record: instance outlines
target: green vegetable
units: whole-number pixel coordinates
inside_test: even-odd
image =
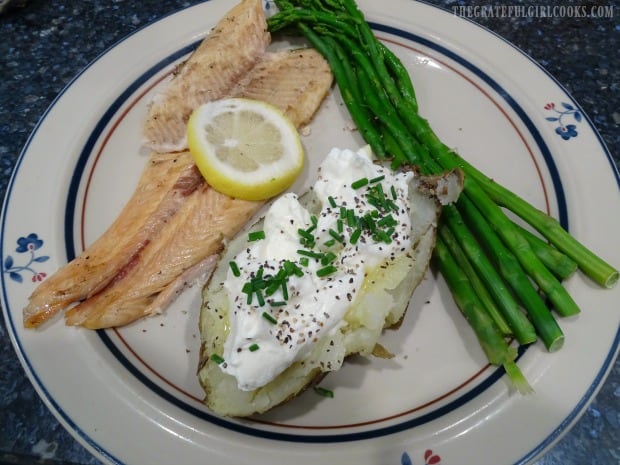
[[[444,271],[443,275],[455,299],[457,305],[473,329],[490,363],[504,367],[518,391],[522,393],[526,393],[532,390],[529,384],[518,368],[515,362],[517,350],[506,342],[503,335],[493,320],[483,308],[481,303],[466,274],[462,272],[440,236],[436,242],[433,258]]]
[[[334,395],[333,391],[319,386],[314,386],[314,391],[319,395],[325,397],[332,398],[335,396]]]
[[[229,264],[231,270],[234,276],[239,277],[240,275],[240,271],[238,266],[236,262],[232,261],[230,261]]]
[[[251,242],[261,240],[266,238],[264,231],[252,231],[254,232],[250,232],[248,236],[248,241]]]
[[[443,245],[448,249],[456,263],[461,270],[467,277],[475,293],[486,311],[493,320],[500,331],[504,336],[510,336],[514,334],[506,320],[490,294],[464,251],[456,238],[449,228],[445,225],[440,225],[438,232]],[[535,332],[529,342],[534,342],[537,338]],[[530,332],[534,332],[533,326]],[[522,314],[518,313],[520,319]],[[518,310],[515,302],[515,309]],[[519,343],[525,343],[520,340]]]
[[[270,314],[267,312],[263,312],[262,315],[263,318],[272,324],[277,324],[277,320]]]
[[[297,28],[329,63],[346,106],[359,131],[378,157],[391,158],[394,169],[404,164],[415,165],[423,174],[435,174],[458,167],[466,175],[464,191],[457,204],[444,207],[435,254],[437,267],[448,283],[457,304],[472,326],[491,363],[502,365],[521,391],[525,382],[504,339],[509,332],[521,344],[532,344],[538,334],[549,351],[558,350],[565,338],[550,309],[560,316],[575,315],[580,309],[561,284],[577,267],[601,286],[611,287],[618,281],[619,273],[565,231],[557,221],[489,178],[450,149],[435,134],[427,121],[418,112],[418,104],[409,74],[398,58],[376,38],[354,0],[275,0],[280,11],[268,19],[269,29],[273,32],[289,27]],[[371,218],[347,218],[347,224],[359,223],[350,240],[354,243],[363,229],[376,228],[378,222]],[[542,235],[548,242],[525,229],[508,217],[504,209],[510,210]],[[384,208],[386,197],[378,195],[377,209]],[[378,240],[387,233],[382,228]]]

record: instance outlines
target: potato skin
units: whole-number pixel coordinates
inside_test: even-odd
[[[389,350],[377,345],[384,328],[398,328],[407,311],[411,296],[427,271],[435,242],[436,226],[439,220],[442,203],[454,201],[460,192],[463,180],[460,172],[456,171],[437,177],[415,176],[410,194],[413,241],[411,248],[393,261],[387,261],[368,273],[362,289],[347,311],[344,319],[346,323],[340,330],[322,337],[304,360],[296,362],[266,385],[253,391],[245,391],[238,389],[235,378],[221,371],[218,365],[210,359],[211,354],[221,354],[228,332],[228,300],[223,286],[228,270],[228,264],[237,253],[248,245],[247,232],[238,236],[229,243],[209,281],[203,289],[199,326],[201,336],[200,359],[198,370],[199,381],[205,392],[205,403],[214,412],[223,416],[243,417],[262,413],[288,401],[319,381],[329,372],[339,369],[346,358],[352,354],[389,356]],[[299,199],[305,206],[312,209],[313,195],[304,195]],[[452,186],[450,196],[440,199],[445,193],[445,185]],[[260,230],[262,223],[260,219],[249,230]]]

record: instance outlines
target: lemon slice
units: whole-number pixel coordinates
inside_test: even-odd
[[[298,131],[289,120],[279,109],[262,101],[239,98],[228,98],[207,103],[194,110],[189,120],[187,132],[189,149],[199,170],[209,184],[215,189],[232,197],[248,200],[263,200],[274,196],[286,190],[295,180],[303,168],[304,154]]]

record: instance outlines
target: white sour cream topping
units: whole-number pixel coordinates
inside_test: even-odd
[[[413,176],[412,172],[396,173],[373,162],[369,150],[352,151],[333,148],[320,166],[318,178],[313,189],[322,207],[320,213],[312,214],[303,207],[294,193],[284,194],[274,202],[265,216],[263,228],[264,238],[250,242],[248,248],[233,258],[241,275],[236,276],[231,267],[224,285],[229,297],[230,332],[225,343],[221,369],[235,377],[241,390],[254,390],[267,384],[294,362],[304,359],[319,339],[339,329],[344,316],[362,286],[366,272],[409,248],[411,228],[408,199],[409,182]],[[288,273],[287,282],[270,295],[260,290],[264,303],[252,292],[249,305],[247,286],[262,268],[262,280],[269,280],[282,269],[294,265],[296,272]],[[351,220],[352,212],[358,219],[375,214],[372,224],[390,234],[390,239],[381,241],[358,221],[356,227]],[[375,196],[379,184],[391,209],[378,215],[367,194],[372,187]],[[309,231],[314,238],[314,247],[301,243],[300,229]],[[327,257],[330,263],[314,258],[304,258],[300,250]],[[352,188],[359,179],[376,180],[362,187]],[[316,275],[326,268],[332,271],[324,276]],[[352,210],[346,220],[345,210]],[[381,222],[388,215],[391,219]],[[339,239],[334,241],[334,232]]]

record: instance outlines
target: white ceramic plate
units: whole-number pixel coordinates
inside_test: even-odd
[[[584,311],[578,317],[560,322],[568,338],[562,351],[549,355],[537,344],[522,353],[518,363],[537,393],[526,397],[513,393],[501,370],[489,367],[469,327],[457,311],[442,280],[429,274],[414,298],[402,330],[385,334],[384,344],[397,354],[393,360],[351,360],[342,371],[327,377],[323,385],[336,393],[333,400],[309,392],[260,419],[239,421],[215,417],[201,405],[202,393],[195,376],[198,348],[197,316],[199,307],[198,286],[183,295],[164,315],[117,330],[95,332],[65,327],[60,317],[38,331],[22,329],[21,310],[37,282],[78,253],[110,224],[133,189],[147,156],[140,146],[140,129],[149,95],[231,5],[228,1],[214,0],[171,15],[127,38],[93,63],[69,85],[41,120],[19,161],[7,195],[2,223],[3,289],[4,315],[20,360],[41,397],[68,430],[102,461],[113,463],[319,464],[433,464],[525,463],[542,453],[576,420],[597,391],[615,357],[619,343],[619,289],[602,290],[578,274],[566,284]],[[620,208],[618,177],[602,142],[579,107],[554,80],[514,47],[479,27],[443,11],[410,0],[360,1],[377,34],[401,57],[413,76],[422,111],[442,138],[485,172],[557,218],[578,238],[615,264],[620,264],[620,217],[607,214]],[[360,144],[336,92],[325,103],[303,140],[311,161],[294,189],[301,190],[312,181],[315,166],[331,146],[356,147]]]

